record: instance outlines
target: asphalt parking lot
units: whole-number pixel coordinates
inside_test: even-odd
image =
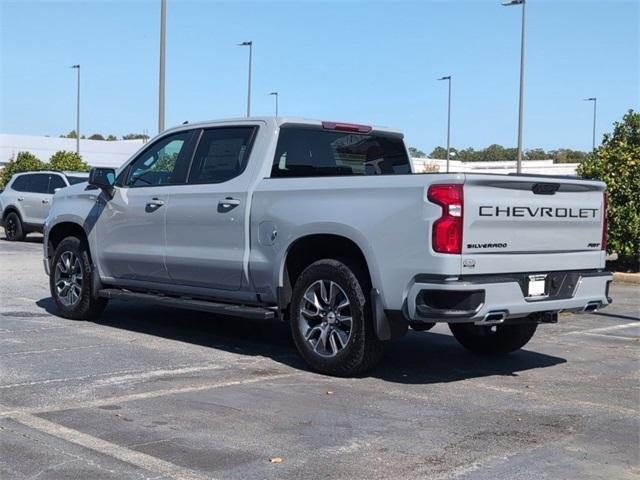
[[[613,285],[614,305],[596,314],[562,316],[559,324],[541,326],[530,345],[507,358],[484,358],[463,351],[444,326],[428,332],[413,332],[388,346],[381,366],[363,378],[338,379],[310,373],[298,357],[285,325],[216,318],[203,314],[113,301],[99,322],[75,322],[56,316],[42,267],[40,238],[35,237],[26,243],[0,243],[0,478],[77,479],[272,479],[472,478],[477,479],[637,479],[640,475],[640,297],[637,285]]]

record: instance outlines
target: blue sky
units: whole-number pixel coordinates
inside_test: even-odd
[[[377,1],[232,2],[168,0],[166,126],[183,122],[244,115],[246,106],[247,50],[234,44],[250,39],[254,42],[253,115],[272,115],[274,108],[270,91],[280,91],[280,114],[388,125],[404,130],[408,143],[428,152],[446,142],[446,82],[435,81],[440,75],[453,75],[452,146],[480,148],[495,143],[515,147],[517,127],[520,7],[502,7],[499,0],[387,2]],[[75,128],[75,71],[68,66],[82,64],[82,134],[157,131],[157,97],[160,1],[0,1],[0,133],[59,135]],[[639,2],[635,0],[583,1],[528,0],[524,147],[591,149],[591,106],[583,97],[598,96],[598,137],[629,108],[640,108]]]

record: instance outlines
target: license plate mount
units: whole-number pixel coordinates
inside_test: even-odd
[[[539,274],[535,275],[529,275],[527,285],[527,298],[542,298],[548,296],[547,289],[547,274]]]

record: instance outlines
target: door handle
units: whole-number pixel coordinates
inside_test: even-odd
[[[24,199],[24,197],[17,197],[18,202],[19,201],[23,201]]]
[[[154,197],[151,201],[146,204],[147,209],[156,209],[164,205],[164,201],[158,198]]]
[[[49,199],[42,199],[42,203],[44,204],[48,204],[50,202]]]
[[[220,200],[218,204],[222,209],[230,209],[240,204],[240,200],[231,197],[227,197],[223,200]]]

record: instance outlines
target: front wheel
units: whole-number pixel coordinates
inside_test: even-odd
[[[502,355],[510,353],[521,348],[528,343],[533,336],[537,327],[536,323],[531,322],[509,325],[510,324],[489,326],[475,325],[472,323],[450,323],[449,326],[452,333],[459,343],[472,352],[484,354]]]
[[[373,367],[382,356],[382,342],[375,336],[366,282],[356,267],[334,259],[323,259],[314,263],[304,270],[294,286],[289,316],[293,339],[301,355],[312,368],[321,373],[338,376],[348,376],[361,373]]]
[[[62,316],[67,318],[79,320],[87,320],[97,318],[103,311],[107,303],[106,299],[94,297],[92,293],[92,266],[87,246],[85,242],[76,237],[67,237],[60,242],[55,251],[51,265],[50,280],[50,289],[52,297]]]

